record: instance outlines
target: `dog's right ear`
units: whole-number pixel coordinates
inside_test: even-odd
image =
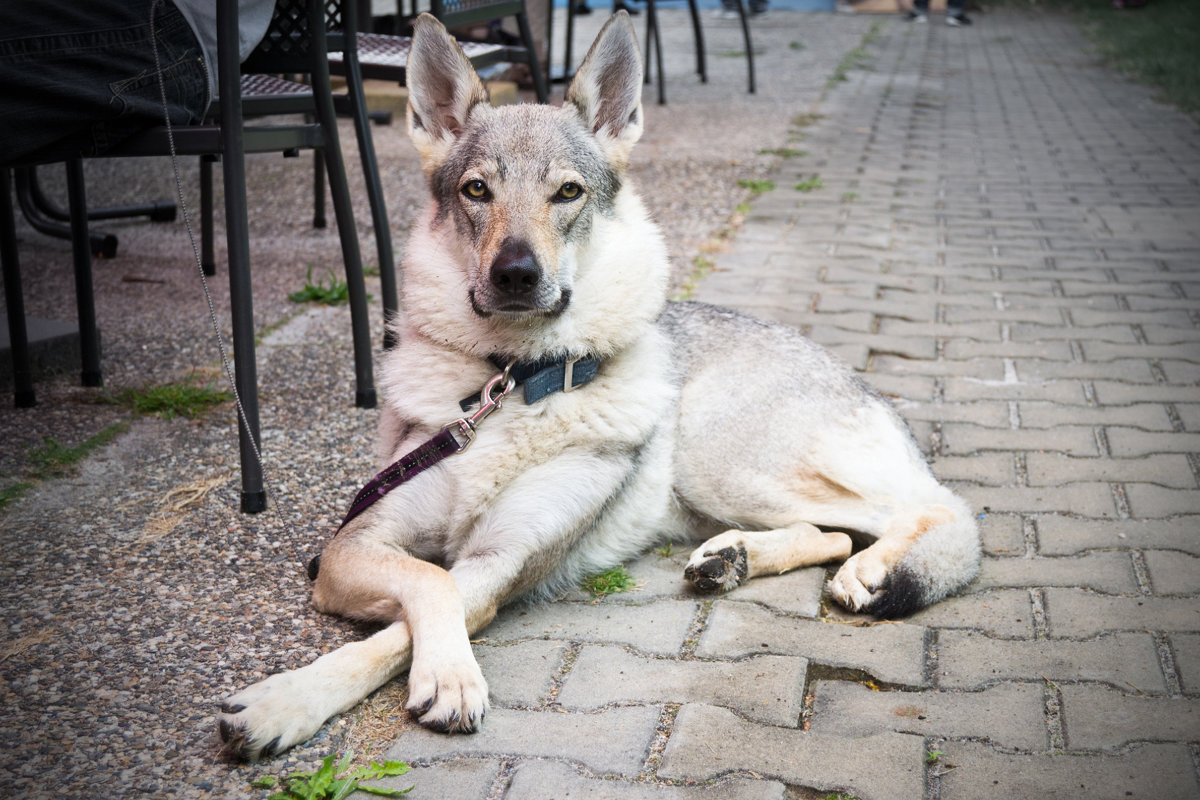
[[[471,64],[457,43],[436,18],[423,12],[416,20],[406,71],[406,81],[409,92],[407,123],[409,135],[421,155],[423,164],[427,170],[441,163],[453,142],[465,127],[472,110],[480,104],[490,105],[487,92]]]
[[[630,151],[642,134],[642,62],[633,26],[627,13],[623,10],[611,16],[603,27],[577,71],[567,92],[567,102],[574,105],[609,157],[623,166]]]

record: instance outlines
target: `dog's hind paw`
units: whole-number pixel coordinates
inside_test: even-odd
[[[684,577],[702,591],[728,591],[740,585],[746,578],[748,571],[748,557],[744,544],[738,542],[716,549],[710,548],[707,544],[694,552],[685,568]]]

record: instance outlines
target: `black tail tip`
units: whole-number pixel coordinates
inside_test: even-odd
[[[925,607],[928,603],[926,590],[916,573],[901,567],[896,569],[891,575],[887,588],[879,597],[864,610],[878,619],[887,620],[899,619],[909,616]]]
[[[320,555],[318,555],[313,557],[307,564],[307,574],[310,581],[314,581],[318,578],[320,563]]]

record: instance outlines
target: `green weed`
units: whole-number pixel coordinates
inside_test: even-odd
[[[788,147],[781,147],[779,148],[764,148],[757,151],[762,155],[775,155],[786,159],[801,157],[807,155],[807,152],[799,149]]]
[[[14,502],[42,481],[73,474],[77,464],[94,451],[110,443],[130,426],[123,422],[110,425],[75,447],[67,447],[50,438],[45,439],[42,445],[31,449],[27,454],[27,464],[25,479],[0,489],[0,509]]]
[[[618,566],[585,578],[581,587],[592,594],[593,598],[599,599],[610,594],[625,592],[634,587],[635,583],[633,578],[626,570],[624,566]]]
[[[944,751],[936,750],[926,750],[925,763],[931,765],[936,764],[944,754]]]
[[[307,272],[306,282],[303,289],[288,295],[289,300],[296,303],[315,302],[327,305],[337,305],[347,302],[349,298],[348,285],[334,274],[332,270],[328,270],[329,280],[329,286],[322,281],[313,285],[312,278],[313,267],[310,265]]]
[[[819,175],[814,175],[812,178],[799,182],[794,187],[796,191],[805,192],[810,192],[815,190],[824,188],[824,186]]]
[[[142,415],[153,415],[168,419],[180,417],[194,420],[209,408],[233,400],[233,395],[230,391],[218,388],[214,383],[199,384],[189,381],[178,383],[147,387],[143,389],[127,389],[116,395],[113,401]]]
[[[380,796],[399,796],[408,793],[413,787],[405,789],[393,789],[364,785],[361,781],[404,775],[410,771],[410,766],[400,761],[371,762],[370,766],[351,767],[352,754],[348,752],[337,763],[333,754],[326,757],[317,771],[309,773],[296,773],[281,779],[270,775],[261,777],[250,784],[253,789],[281,789],[269,796],[268,800],[343,800],[355,791],[361,791]]]
[[[846,192],[841,195],[841,203],[848,203],[853,201],[859,197],[858,193],[852,192]]]
[[[656,553],[663,558],[669,558],[673,553],[673,542],[669,542],[661,547],[656,549]]]
[[[777,188],[775,182],[769,179],[738,179],[738,185],[749,190],[754,197]]]

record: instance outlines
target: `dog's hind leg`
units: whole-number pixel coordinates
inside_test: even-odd
[[[709,539],[693,552],[685,569],[685,577],[699,589],[706,591],[732,589],[748,579],[761,575],[780,574],[796,568],[849,558],[852,545],[850,537],[842,532],[824,532],[809,523],[797,523],[789,527],[764,531],[728,530]]]

